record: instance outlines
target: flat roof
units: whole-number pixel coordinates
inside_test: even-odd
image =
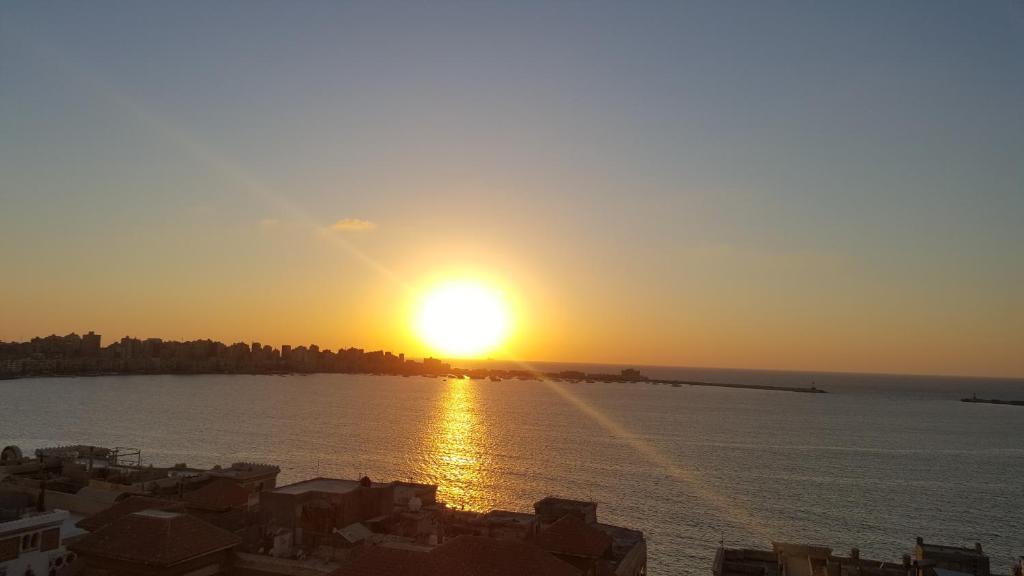
[[[154,518],[167,519],[176,518],[182,514],[170,511],[152,509],[141,510],[132,514],[139,516]]]
[[[964,547],[949,545],[925,543],[917,543],[924,551],[950,553],[954,553],[962,555],[982,556],[985,554],[974,547]]]
[[[246,568],[264,572],[292,576],[321,576],[334,573],[338,568],[338,564],[317,558],[306,558],[302,560],[287,559],[242,552],[235,552],[235,566],[242,568]]]
[[[535,502],[535,505],[545,503],[554,503],[581,506],[595,506],[596,508],[597,503],[592,501],[588,501],[551,496],[547,496]]]
[[[87,533],[87,531],[76,526],[76,523],[84,519],[86,517],[81,514],[73,513],[69,513],[69,516],[64,521],[61,528],[61,538],[64,540]]]
[[[332,479],[328,478],[315,478],[276,488],[273,492],[288,494],[302,494],[310,492],[321,492],[341,494],[351,492],[360,486],[359,481],[355,480]]]
[[[620,546],[626,546],[631,547],[637,543],[644,540],[644,534],[642,531],[620,526],[607,524],[597,523],[596,527],[600,529],[613,538],[615,545]]]
[[[534,514],[495,509],[488,512],[483,515],[484,520],[493,520],[502,521],[525,525],[534,522],[538,517]]]
[[[937,576],[972,576],[972,573],[967,573],[959,571],[941,568],[935,567],[937,568],[933,568]]]
[[[253,463],[233,463],[231,466],[211,469],[203,471],[212,476],[230,477],[241,479],[250,479],[264,476],[277,475],[280,471],[279,467],[274,465]]]

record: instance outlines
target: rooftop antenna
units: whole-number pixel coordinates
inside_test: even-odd
[[[36,505],[37,511],[41,512],[45,512],[45,499],[47,487],[47,479],[48,473],[44,470],[42,474],[42,478],[40,484],[40,488],[37,499]]]

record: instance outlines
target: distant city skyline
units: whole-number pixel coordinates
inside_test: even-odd
[[[0,341],[93,330],[104,335],[345,346],[404,351],[412,357],[437,355],[412,326],[417,300],[428,285],[448,277],[476,277],[507,294],[515,330],[489,355],[499,359],[796,370],[1024,377],[1024,4],[1019,2],[679,3],[304,2],[300,5],[184,2],[127,5],[104,2],[8,3],[0,7]]]
[[[273,367],[285,371],[305,368],[313,372],[340,372],[359,365],[358,373],[367,368],[360,360],[353,362],[351,355],[368,358],[371,367],[392,369],[405,364],[416,369],[408,374],[417,374],[420,367],[426,367],[426,374],[437,374],[497,371],[530,374],[572,374],[576,372],[544,372],[552,366],[601,368],[615,366],[622,367],[621,374],[642,374],[635,368],[682,368],[728,370],[735,367],[659,364],[598,361],[564,361],[450,356],[442,354],[406,355],[403,351],[361,346],[356,342],[334,348],[307,341],[276,344],[242,340],[221,340],[208,337],[178,339],[128,335],[100,342],[104,335],[89,331],[35,336],[20,340],[0,341],[0,377],[16,375],[23,366],[17,366],[21,357],[10,353],[18,347],[45,344],[77,338],[82,351],[66,357],[71,358],[85,358],[103,355],[109,359],[160,357],[160,350],[176,349],[181,350],[201,344],[209,344],[212,357],[230,355],[240,347],[265,362],[284,363]],[[847,371],[740,368],[753,371],[807,373],[860,374],[878,376],[903,376],[972,377],[1017,380],[1016,376],[976,376],[952,374],[863,372]],[[338,366],[304,366],[307,352],[330,359],[338,358],[346,368],[338,371]],[[63,357],[63,350],[50,349],[45,358]],[[288,366],[288,354],[293,351],[300,353],[291,360],[299,363]],[[732,383],[721,384],[742,388],[764,386]],[[579,372],[581,378],[608,375]],[[69,366],[70,373],[78,373],[80,367]],[[112,367],[112,373],[132,373]],[[800,391],[815,391],[813,387],[800,387]],[[127,344],[134,353],[123,354]],[[30,370],[18,377],[32,376]],[[790,387],[766,386],[770,388],[790,389]]]

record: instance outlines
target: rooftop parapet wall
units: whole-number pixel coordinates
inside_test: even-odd
[[[916,540],[914,552],[915,558],[920,561],[928,561],[933,562],[935,567],[943,569],[972,574],[976,576],[990,576],[990,564],[988,556],[984,554],[983,549],[980,543],[975,543],[973,547],[963,547],[926,543],[920,535]]]
[[[824,546],[787,543],[773,543],[772,550],[759,550],[718,548],[712,568],[713,576],[778,576],[787,572],[787,568],[794,566],[814,566],[813,574],[824,576],[935,576],[937,568],[975,576],[989,576],[989,561],[980,544],[970,547],[962,547],[924,543],[923,539],[918,537],[914,551],[916,558],[912,560],[910,555],[904,555],[901,563],[861,558],[860,549],[851,548],[849,558],[833,554],[832,549]]]
[[[597,522],[597,502],[592,502],[552,497],[547,497],[537,501],[534,505],[535,512],[542,523],[549,524],[556,522],[566,515],[571,514],[580,518],[591,525]]]

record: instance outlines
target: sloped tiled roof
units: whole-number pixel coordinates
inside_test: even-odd
[[[90,532],[95,532],[126,515],[148,509],[157,510],[181,510],[183,506],[182,502],[161,499],[144,496],[132,496],[107,508],[79,521],[75,526]]]
[[[539,534],[536,539],[536,544],[551,553],[568,555],[589,558],[598,558],[604,555],[611,545],[613,540],[607,533],[587,523],[573,514],[567,514]]]
[[[250,523],[246,511],[235,509],[220,511],[204,510],[196,508],[190,508],[186,510],[188,514],[215,526],[233,533],[237,533],[241,530],[245,529]]]
[[[249,492],[237,482],[224,478],[214,478],[214,479],[195,490],[185,493],[183,497],[187,506],[207,510],[226,510],[232,508],[242,508],[248,504]]]
[[[186,560],[236,546],[242,542],[239,537],[187,514],[153,510],[146,510],[126,515],[94,533],[87,535],[70,546],[74,551],[87,556],[95,556],[160,567],[170,566]]]

